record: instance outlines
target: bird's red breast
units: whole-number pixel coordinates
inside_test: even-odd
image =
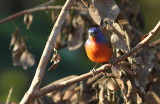
[[[90,38],[86,41],[85,46],[85,48],[87,55],[91,61],[98,63],[108,62],[110,59],[112,55],[112,49],[108,46],[106,42],[105,43],[101,42],[96,42],[95,38],[91,37],[88,37]]]

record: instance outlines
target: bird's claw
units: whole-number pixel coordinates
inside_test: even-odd
[[[111,58],[108,63],[112,66],[113,66],[113,60]]]
[[[96,73],[96,69],[94,68],[89,72],[92,72],[92,74],[94,77]]]

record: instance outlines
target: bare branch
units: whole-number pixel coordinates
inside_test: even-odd
[[[93,72],[89,72],[87,73],[86,73],[71,79],[58,83],[51,86],[48,86],[47,88],[47,86],[43,88],[38,91],[37,90],[37,94],[36,92],[35,95],[36,97],[41,96],[48,93],[56,90],[64,87],[75,83],[80,82],[80,81],[88,78],[93,76]],[[104,71],[105,70],[106,70],[110,67],[112,66],[108,64],[106,64],[104,65],[99,68],[98,67],[94,73],[95,75],[99,73]]]
[[[24,96],[20,103],[21,104],[28,104],[34,100],[34,93],[38,90],[39,90],[40,85],[44,75],[47,64],[51,54],[53,45],[56,40],[57,37],[60,31],[62,25],[65,19],[65,18],[69,12],[70,7],[74,4],[74,0],[67,0],[59,15],[59,16],[50,34],[49,38],[47,42],[44,50],[40,60],[34,77],[30,87],[29,89]]]
[[[53,82],[43,88],[43,89],[48,88],[51,86],[52,86],[59,83],[73,78],[77,77],[77,75],[70,75],[72,76],[68,76],[59,80]]]
[[[14,19],[18,17],[25,15],[23,14],[31,13],[29,12],[33,10],[37,11],[39,10],[37,9],[42,7],[42,6],[46,7],[52,4],[55,4],[53,3],[57,0],[51,0],[47,2],[46,2],[43,4],[37,6],[30,9],[24,10],[12,15],[5,18],[1,20],[0,19],[0,24],[1,24]],[[33,11],[33,12],[34,12],[35,11]]]
[[[151,47],[155,47],[154,46],[160,45],[160,39],[159,39],[155,41],[154,41],[148,45]]]
[[[92,72],[87,72],[89,73],[83,74],[81,75],[72,79],[67,80],[54,85],[50,86],[47,87],[47,86],[41,89],[35,93],[35,97],[41,96],[48,93],[52,91],[55,91],[56,90],[72,84],[75,83],[76,83],[82,80],[86,79],[90,77],[92,77]],[[122,61],[126,59],[128,57],[132,55],[140,49],[154,36],[155,36],[156,32],[159,30],[160,26],[160,20],[157,25],[156,25],[154,29],[149,32],[147,37],[138,44],[127,53],[122,56],[118,58],[117,59],[117,60],[113,61],[112,65],[113,63],[113,65],[117,64]],[[107,64],[104,65],[99,68],[95,70],[97,71],[94,73],[95,75],[108,69],[108,67],[111,67],[111,65]]]
[[[9,103],[13,90],[13,86],[12,86],[9,91],[6,102],[6,104],[10,104]]]
[[[50,0],[42,4],[35,7],[35,8],[38,7],[48,6],[55,3],[57,1],[55,0]]]
[[[17,13],[7,17],[1,20],[0,19],[0,24],[7,22],[19,17],[24,15],[30,13],[41,11],[48,10],[58,9],[62,9],[64,7],[62,6],[45,6],[41,7],[43,6],[39,6],[34,8],[33,8],[21,11]],[[88,10],[87,8],[75,7],[70,8],[73,10],[85,11],[89,11]]]

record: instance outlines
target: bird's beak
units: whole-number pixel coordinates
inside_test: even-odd
[[[92,41],[96,41],[96,34],[93,33],[89,33],[89,39]]]
[[[89,33],[89,35],[95,38],[96,36],[97,35],[93,33]]]

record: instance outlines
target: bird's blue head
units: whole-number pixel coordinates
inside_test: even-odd
[[[88,30],[89,35],[89,39],[97,42],[106,42],[106,38],[105,37],[101,31],[101,29],[100,31],[97,27],[93,27]]]

